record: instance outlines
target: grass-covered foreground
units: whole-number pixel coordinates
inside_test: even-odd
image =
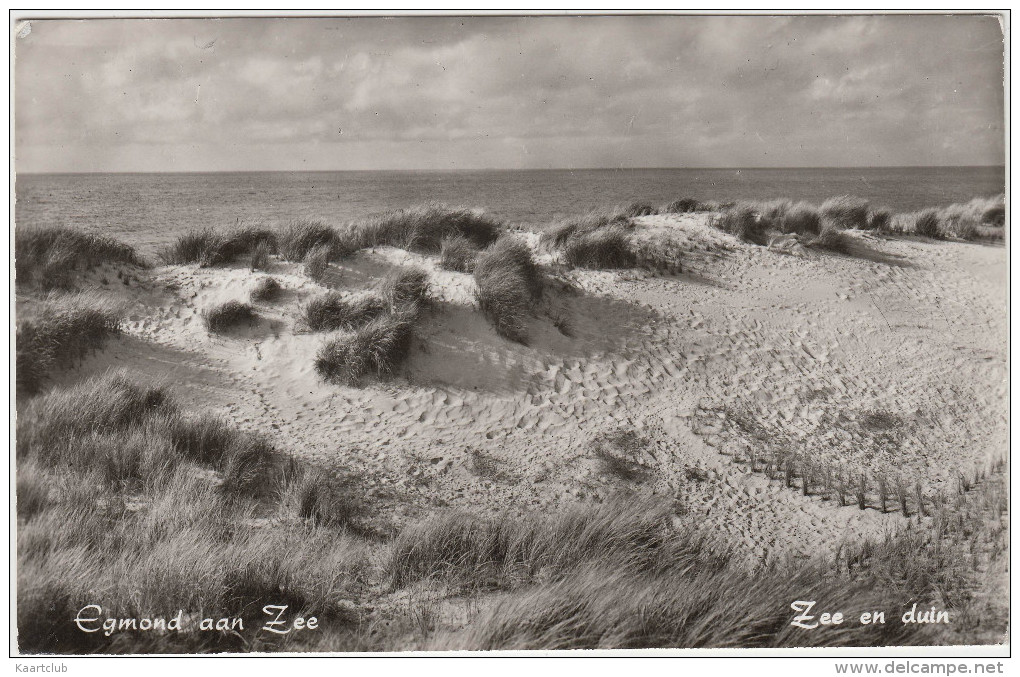
[[[184,410],[166,387],[137,384],[126,375],[112,373],[33,398],[22,406],[17,423],[18,609],[19,647],[29,653],[324,650],[670,647],[739,647],[922,644],[975,641],[993,619],[984,616],[979,582],[1005,565],[1005,487],[998,474],[928,519],[907,521],[899,533],[879,542],[850,544],[836,558],[750,563],[699,528],[676,504],[624,493],[611,503],[580,505],[564,514],[486,517],[448,511],[396,531],[370,520],[371,502],[351,476],[324,473],[290,459],[260,437]],[[865,626],[855,622],[813,633],[790,625],[795,600],[810,600],[858,619],[865,611],[886,610],[889,623]],[[83,632],[74,619],[76,618],[181,619],[182,630]],[[265,629],[265,605],[288,606],[287,617],[316,617],[317,629],[278,635]],[[897,619],[913,604],[950,610],[952,626],[904,624]],[[467,622],[450,620],[449,607],[468,602],[477,610]],[[199,630],[203,619],[236,619],[233,631]]]

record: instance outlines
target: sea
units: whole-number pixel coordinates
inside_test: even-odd
[[[16,224],[27,226],[68,225],[121,238],[146,253],[173,239],[177,233],[196,228],[228,226],[257,219],[270,224],[306,217],[338,226],[428,201],[479,209],[525,229],[540,230],[557,221],[595,209],[607,209],[636,202],[661,205],[682,197],[722,201],[786,198],[819,203],[832,196],[851,194],[901,213],[1004,193],[1005,167],[930,167],[922,168],[658,169],[427,171],[21,174],[16,177]]]

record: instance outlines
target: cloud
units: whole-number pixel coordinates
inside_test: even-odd
[[[1002,34],[994,17],[896,16],[832,17],[575,17],[42,21],[16,43],[15,90],[17,163],[22,171],[311,168],[338,169],[431,167],[726,166],[917,164],[987,164],[1004,162]]]

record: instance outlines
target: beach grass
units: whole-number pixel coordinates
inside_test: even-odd
[[[380,377],[392,376],[410,353],[418,316],[414,310],[405,310],[397,312],[379,315],[350,333],[342,333],[328,340],[319,349],[314,362],[316,372],[325,382],[344,385],[358,385],[366,376],[373,375]]]
[[[14,236],[14,251],[16,283],[18,287],[38,287],[44,291],[58,289],[68,290],[74,288],[77,273],[105,264],[147,267],[147,263],[132,247],[113,238],[85,232],[71,227],[28,227],[16,226]]]
[[[443,240],[453,237],[463,237],[478,249],[492,244],[507,227],[503,222],[477,210],[448,206],[436,203],[427,203],[398,211],[348,227],[343,236],[356,249],[379,246],[391,246],[413,251],[431,254],[440,253]]]
[[[440,244],[440,266],[446,270],[471,274],[474,268],[475,262],[479,254],[479,249],[469,240],[465,237],[458,235],[444,238]]]
[[[429,273],[423,268],[415,266],[397,268],[386,275],[379,285],[378,295],[389,305],[391,311],[396,312],[411,307],[419,309],[424,309],[430,306],[433,300]]]
[[[844,195],[831,198],[823,202],[820,208],[821,213],[824,218],[832,222],[838,227],[844,229],[867,229],[869,220],[870,206],[867,200],[854,196]]]
[[[767,244],[767,231],[771,224],[761,217],[755,204],[744,202],[735,205],[719,214],[713,221],[713,225],[725,232],[745,242],[761,245]]]
[[[541,297],[544,286],[544,277],[534,259],[530,248],[522,241],[512,236],[504,236],[482,253],[475,266],[474,275],[477,286],[476,297],[481,310],[500,336],[521,343],[526,343],[528,339],[527,319],[535,302]]]
[[[938,210],[934,209],[928,209],[919,213],[914,217],[913,230],[915,234],[933,239],[943,239],[944,235],[941,222],[941,216]]]
[[[160,249],[158,255],[161,262],[167,265],[179,265],[198,263],[203,267],[207,267],[232,263],[260,249],[275,252],[277,244],[275,232],[257,223],[253,224],[240,224],[222,231],[209,228],[188,231],[180,235],[170,244]]]
[[[257,321],[259,317],[258,312],[251,304],[233,300],[216,305],[202,312],[202,318],[206,327],[210,332],[219,333],[227,332],[242,325],[250,325]]]
[[[316,248],[327,248],[331,259],[339,258],[355,251],[346,249],[343,245],[339,232],[333,228],[317,221],[299,219],[291,221],[277,229],[277,237],[279,254],[285,261],[296,262],[303,262],[311,251]]]
[[[103,347],[107,340],[120,332],[121,312],[97,293],[89,291],[74,293],[52,293],[43,301],[39,310],[31,316],[18,321],[16,327],[16,387],[19,394],[28,396],[41,391],[53,370],[60,366],[68,366],[82,359],[90,353]]]
[[[812,205],[804,202],[800,202],[790,206],[779,218],[779,229],[784,233],[792,233],[800,235],[816,235],[821,232],[823,219],[822,215],[818,209]]]
[[[265,240],[257,243],[251,251],[250,260],[250,267],[251,273],[260,270],[268,270],[271,255],[274,253],[274,248],[270,242]]]
[[[631,217],[621,211],[596,210],[575,218],[567,219],[551,226],[541,234],[541,242],[553,248],[562,248],[571,240],[611,226],[617,226],[625,228],[633,228]]]
[[[306,516],[290,502],[281,500],[297,475],[266,441],[221,424],[204,426],[218,433],[202,436],[178,434],[186,415],[166,387],[137,384],[121,374],[108,373],[34,399],[20,412],[17,425],[18,485],[23,494],[18,515],[18,634],[20,651],[31,653],[156,653],[236,651],[275,648],[281,643],[266,632],[245,639],[237,632],[197,632],[198,615],[242,618],[247,627],[257,627],[265,619],[261,608],[272,600],[339,626],[349,621],[348,599],[358,594],[367,569],[364,546],[327,520]],[[82,632],[73,623],[80,610],[97,603],[108,613],[119,618],[174,618],[180,610],[188,632]],[[302,482],[304,494],[329,492],[315,487],[315,477]],[[279,516],[263,525],[254,516],[268,512]],[[321,501],[320,513],[339,504]]]
[[[526,519],[506,517],[485,518],[463,512],[447,511],[404,529],[394,542],[386,566],[391,587],[400,588],[424,579],[437,577],[469,587],[479,579],[487,580],[490,587],[508,587],[535,580],[539,573],[553,567],[561,571],[584,560],[622,553],[635,558],[646,555],[660,543],[665,534],[663,529],[667,506],[657,502],[635,501],[628,505],[621,502],[592,507],[578,506],[557,516],[542,519],[533,514]]]
[[[563,261],[573,267],[596,269],[629,268],[636,266],[637,257],[632,240],[632,234],[628,229],[619,225],[613,225],[570,238],[563,247]]]
[[[660,213],[669,214],[675,214],[690,213],[704,211],[709,211],[710,206],[696,199],[689,197],[684,197],[671,202],[660,210]]]
[[[819,249],[842,254],[851,254],[853,250],[851,237],[833,222],[826,222],[818,234],[809,241],[809,246]]]
[[[913,523],[882,538],[846,544],[835,558],[779,559],[756,563],[738,556],[732,545],[687,521],[678,528],[668,503],[622,499],[597,507],[577,508],[558,516],[483,518],[451,512],[406,529],[395,541],[387,567],[392,588],[423,579],[441,580],[459,590],[506,590],[496,602],[467,627],[438,634],[429,647],[481,650],[698,647],[869,646],[940,644],[938,627],[900,623],[899,616],[914,604],[923,609],[951,600],[952,614],[973,615],[983,607],[981,597],[973,593],[975,551],[987,566],[1000,557],[1005,531],[1003,519],[988,520],[988,511],[1002,502],[1001,480],[956,507],[967,517],[958,521],[948,510],[925,525]],[[897,621],[866,626],[856,622],[830,628],[832,633],[811,633],[790,624],[794,615],[788,603],[777,605],[776,600],[816,600],[821,605],[860,613],[881,610]],[[957,642],[976,632],[974,627],[959,627]]]
[[[891,226],[893,215],[892,211],[886,208],[878,208],[870,212],[868,219],[867,230],[881,232],[888,232]]]
[[[622,213],[628,217],[633,218],[658,214],[658,210],[653,206],[647,203],[639,202],[633,202],[623,209]]]
[[[269,302],[279,298],[283,291],[283,287],[276,278],[270,276],[260,277],[250,292],[249,297],[252,302]]]
[[[956,203],[941,207],[928,208],[915,212],[894,215],[878,230],[890,234],[912,234],[935,239],[959,239],[969,241],[1004,241],[1006,232],[1004,195],[988,197],[977,197],[965,203]]]
[[[313,331],[333,331],[337,330],[352,331],[383,315],[389,311],[389,305],[386,299],[374,293],[364,293],[354,296],[346,295],[337,291],[329,291],[310,300],[303,308],[302,315],[305,324]]]
[[[308,250],[304,257],[304,262],[303,271],[305,275],[314,281],[322,283],[325,279],[330,264],[333,258],[333,249],[331,245],[327,244],[319,244]]]

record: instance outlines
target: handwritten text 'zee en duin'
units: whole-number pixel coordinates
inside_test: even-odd
[[[816,615],[811,613],[817,602],[799,600],[791,603],[791,608],[798,613],[791,622],[792,626],[807,629],[814,629],[820,626],[835,626],[842,625],[845,619],[843,612],[826,612]],[[916,602],[910,610],[903,613],[900,621],[905,624],[912,623],[949,623],[949,611],[937,611],[934,606],[928,611],[923,610],[918,612]],[[885,611],[871,611],[862,613],[859,618],[859,624],[864,625],[885,624]]]

